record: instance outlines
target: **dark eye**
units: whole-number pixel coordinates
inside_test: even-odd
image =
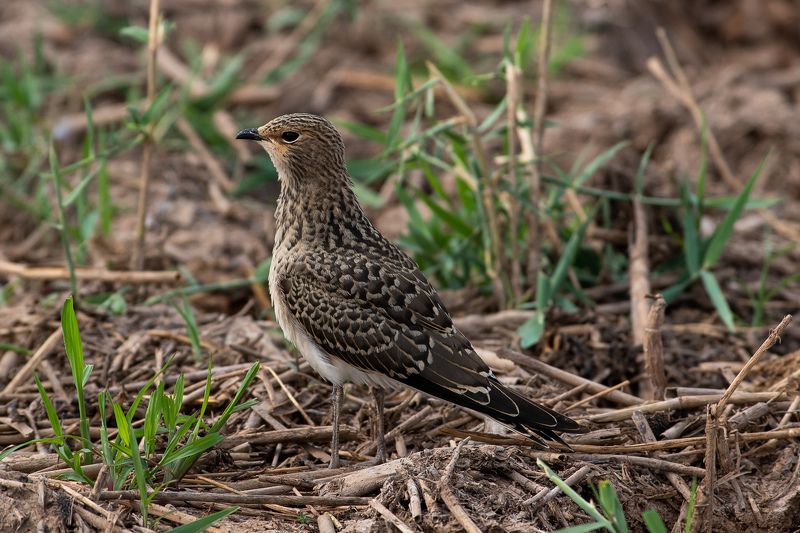
[[[295,141],[299,138],[299,133],[292,131],[286,131],[281,134],[281,138],[284,142],[291,143]]]

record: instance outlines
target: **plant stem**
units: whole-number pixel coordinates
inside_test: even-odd
[[[502,237],[497,210],[497,203],[498,195],[495,182],[490,173],[489,162],[484,145],[478,130],[478,120],[473,112],[437,67],[431,61],[425,64],[433,76],[438,79],[450,101],[460,114],[466,124],[469,134],[480,174],[479,178],[481,203],[483,208],[489,234],[488,253],[489,259],[486,263],[489,265],[488,274],[493,283],[495,296],[501,309],[506,308],[508,300],[507,295],[509,284],[508,279],[509,275],[505,263],[502,247]]]
[[[517,120],[517,112],[520,96],[520,85],[521,69],[511,61],[507,61],[505,67],[507,106],[507,123],[508,155],[509,159],[508,168],[508,183],[510,190],[519,191],[519,180],[517,174],[517,147],[516,142]],[[511,250],[510,269],[510,282],[514,305],[518,304],[522,301],[523,285],[520,251],[518,232],[522,206],[516,194],[510,201],[509,216],[509,230]]]
[[[144,261],[144,248],[146,232],[145,224],[147,211],[148,192],[150,177],[150,170],[153,146],[152,134],[154,129],[154,122],[150,122],[148,129],[148,135],[144,141],[141,173],[140,178],[137,213],[137,236],[133,254],[131,260],[131,269],[136,270],[142,270]],[[147,85],[147,106],[152,105],[155,95],[157,51],[160,40],[158,33],[159,23],[160,0],[150,0],[148,44]]]
[[[77,299],[77,281],[74,262],[71,251],[63,199],[61,183],[61,174],[59,170],[57,157],[54,145],[50,145],[50,158],[51,172],[54,180],[57,204],[59,215],[59,230],[69,273],[70,288],[73,298]]]
[[[548,75],[552,22],[552,0],[544,0],[543,6],[538,59],[538,82],[533,117],[535,132],[535,137],[533,142],[535,159],[530,166],[530,186],[531,202],[534,207],[528,213],[527,219],[528,227],[528,251],[527,274],[528,284],[532,289],[536,287],[540,264],[539,221],[540,184],[541,156],[545,126],[544,117],[547,101]]]

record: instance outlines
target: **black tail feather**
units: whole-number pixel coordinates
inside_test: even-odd
[[[490,392],[490,400],[488,404],[480,403],[469,397],[430,381],[419,375],[413,375],[402,382],[424,393],[489,416],[516,431],[528,436],[546,447],[548,442],[554,442],[569,447],[556,432],[573,433],[582,433],[588,431],[573,420],[533,401],[506,387],[494,378],[489,378]],[[508,404],[515,403],[517,414],[509,414]]]

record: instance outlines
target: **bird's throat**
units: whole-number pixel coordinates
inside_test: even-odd
[[[347,186],[330,186],[326,183],[300,183],[283,180],[275,214],[276,224],[276,247],[293,247],[301,242],[315,243],[326,242],[328,236],[348,234],[359,225],[371,225],[364,214],[347,178]]]

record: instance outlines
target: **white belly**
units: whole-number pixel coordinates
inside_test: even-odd
[[[310,338],[303,327],[291,313],[288,308],[274,272],[275,258],[270,268],[269,286],[273,307],[277,321],[287,339],[294,344],[303,357],[307,360],[314,370],[325,379],[335,385],[341,385],[347,382],[393,389],[399,385],[396,381],[382,374],[363,371],[337,358],[328,355]]]

